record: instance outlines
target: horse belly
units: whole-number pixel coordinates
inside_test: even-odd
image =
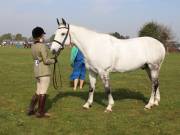
[[[129,48],[128,51],[126,50],[123,51],[122,47],[120,52],[119,55],[117,55],[113,69],[113,71],[123,72],[130,71],[140,68],[147,62],[146,56],[145,52],[141,49],[137,49],[137,47],[135,52],[133,48]]]
[[[135,59],[130,60],[126,59],[126,61],[122,61],[122,60],[118,62],[117,63],[115,67],[114,66],[113,71],[118,72],[116,71],[121,72],[125,72],[135,70],[141,67],[146,63],[145,60]]]

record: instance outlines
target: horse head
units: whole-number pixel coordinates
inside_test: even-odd
[[[69,25],[62,17],[62,21],[60,24],[58,17],[57,19],[58,29],[56,30],[54,39],[51,46],[50,50],[51,50],[53,54],[57,54],[58,53],[62,50],[63,50],[66,45],[70,45],[71,43],[71,39],[69,31]]]

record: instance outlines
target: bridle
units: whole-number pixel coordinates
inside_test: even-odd
[[[71,37],[69,31],[70,27],[69,29],[69,24],[67,24],[67,27],[60,27],[57,29],[62,29],[63,28],[68,29],[68,30],[62,43],[54,39],[53,42],[59,43],[58,44],[62,47],[59,49],[63,50],[64,49],[65,43],[67,39],[67,38],[69,34],[70,40],[70,44],[71,42]],[[59,51],[59,50],[58,49],[58,51]]]
[[[56,66],[58,63],[58,72],[60,80],[60,85],[62,88],[62,82],[60,70],[58,60],[57,63],[54,63],[53,72],[53,79],[52,77],[53,81],[53,85],[55,89],[58,89],[58,84],[56,72]],[[67,39],[67,38],[69,34],[70,40],[70,44],[71,42],[71,37],[69,31],[69,25],[68,23],[67,27],[61,27],[57,28],[60,29],[64,28],[68,29],[68,30],[62,43],[54,39],[53,42],[59,43],[58,44],[62,47],[57,51],[60,52],[60,50],[63,50],[65,45],[65,43]],[[58,54],[57,55],[56,53],[55,58],[57,61]]]

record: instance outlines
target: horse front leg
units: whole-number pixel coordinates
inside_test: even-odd
[[[89,90],[89,96],[87,101],[83,106],[83,108],[88,109],[90,108],[93,102],[93,98],[95,89],[96,80],[97,74],[91,70],[89,70],[89,79],[90,83]]]
[[[109,82],[109,74],[108,73],[106,74],[101,75],[101,78],[104,84],[104,86],[105,92],[108,98],[108,106],[106,108],[105,112],[112,112],[112,108],[114,104],[114,102],[111,92],[111,90]]]

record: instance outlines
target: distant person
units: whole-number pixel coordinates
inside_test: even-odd
[[[44,43],[44,37],[45,33],[43,29],[41,27],[37,27],[32,30],[32,35],[34,40],[34,44],[32,46],[32,54],[34,62],[34,69],[35,77],[37,85],[37,89],[35,93],[32,97],[31,101],[27,114],[30,115],[36,114],[36,116],[37,117],[48,117],[50,116],[47,112],[46,114],[45,109],[46,95],[50,82],[50,74],[51,76],[50,68],[50,64],[53,64],[58,61],[57,60],[53,58],[49,58],[48,53],[48,49],[47,49],[45,44]],[[36,113],[35,112],[35,107],[37,103],[38,101],[38,108]]]
[[[85,78],[86,71],[85,66],[84,57],[82,53],[78,48],[73,45],[73,46],[71,50],[71,66],[73,67],[73,71],[70,77],[70,78],[73,82],[73,90],[76,91],[78,83],[80,82],[80,89],[84,88],[83,87],[84,82]]]

